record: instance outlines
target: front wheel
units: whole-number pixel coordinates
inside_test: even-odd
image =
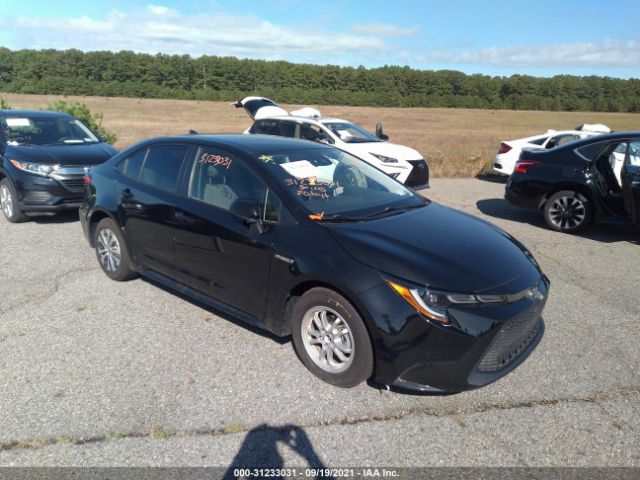
[[[108,218],[104,218],[98,224],[95,230],[95,234],[94,241],[96,253],[99,263],[104,273],[112,279],[118,281],[123,281],[131,279],[138,275],[132,268],[132,263],[126,245],[117,224],[112,220]]]
[[[593,221],[593,207],[591,201],[586,197],[578,192],[567,190],[554,193],[547,201],[544,206],[544,217],[548,226],[554,230],[567,233],[574,233],[584,229]]]
[[[339,387],[347,388],[354,387],[370,377],[373,371],[373,353],[370,337],[362,319],[353,306],[344,297],[333,291],[325,288],[313,288],[304,294],[296,303],[292,312],[292,336],[295,349],[306,368],[323,381]]]
[[[26,221],[28,217],[23,212],[18,209],[17,196],[14,188],[11,182],[7,177],[0,182],[0,207],[6,219],[12,223],[20,223]]]

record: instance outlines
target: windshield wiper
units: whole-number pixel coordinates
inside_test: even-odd
[[[322,218],[321,222],[341,223],[356,222],[363,221],[367,219],[367,217],[350,216],[342,214],[333,214],[335,215],[326,216],[326,215]]]
[[[370,219],[375,218],[381,216],[386,216],[390,214],[394,214],[401,213],[407,210],[422,207],[426,205],[426,203],[422,203],[417,205],[393,206],[386,207],[382,210],[372,213],[364,217],[366,219]]]

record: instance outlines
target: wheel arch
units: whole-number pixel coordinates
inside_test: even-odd
[[[88,238],[90,246],[95,249],[95,240],[94,242],[95,229],[99,222],[105,218],[108,218],[114,221],[118,226],[119,223],[114,215],[109,212],[101,209],[97,209],[92,212],[87,221]]]
[[[543,209],[548,200],[556,193],[560,191],[566,190],[573,191],[577,192],[583,195],[595,206],[593,194],[589,187],[585,185],[576,183],[566,182],[564,183],[556,184],[546,192],[540,200],[538,207],[538,211],[539,210]]]
[[[290,288],[287,296],[285,300],[283,328],[287,329],[287,334],[291,334],[291,318],[293,307],[298,299],[308,291],[314,288],[324,288],[331,290],[345,298],[351,304],[362,319],[369,336],[373,348],[377,337],[375,328],[373,328],[374,322],[370,317],[366,309],[357,299],[356,295],[351,292],[346,288],[339,286],[322,278],[309,278],[300,281]]]

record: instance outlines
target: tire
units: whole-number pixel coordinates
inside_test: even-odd
[[[104,273],[110,278],[116,281],[125,281],[136,277],[137,274],[133,268],[127,247],[117,224],[109,218],[104,218],[97,224],[94,234],[94,242],[98,261]]]
[[[544,205],[544,217],[547,224],[553,230],[566,233],[576,233],[588,227],[593,221],[593,205],[590,199],[578,192],[567,190],[555,192]]]
[[[300,297],[293,307],[291,321],[293,344],[298,356],[309,371],[322,380],[332,385],[344,388],[352,388],[372,376],[374,361],[371,340],[363,321],[353,306],[342,296],[328,288],[313,288]]]
[[[25,222],[28,218],[23,212],[18,209],[17,196],[15,189],[12,183],[8,178],[4,178],[0,183],[0,208],[8,221],[12,223],[20,223]]]

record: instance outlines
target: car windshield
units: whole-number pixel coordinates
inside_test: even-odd
[[[34,145],[77,144],[95,143],[100,141],[82,122],[74,118],[64,117],[43,117],[13,116],[0,118],[0,128],[4,134],[6,141],[9,145],[19,145],[23,144]]]
[[[357,221],[375,218],[400,212],[404,210],[423,206],[427,203],[425,199],[369,164],[347,153],[332,147],[303,150],[284,153],[271,153],[258,156],[258,160],[264,162],[271,172],[316,221]]]
[[[328,128],[339,138],[346,143],[359,143],[380,142],[381,140],[361,127],[349,122],[332,122],[328,123],[322,123]]]

